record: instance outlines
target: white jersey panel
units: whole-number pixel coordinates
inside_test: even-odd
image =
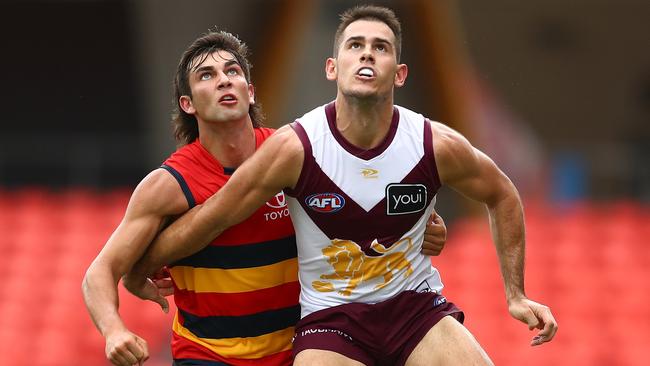
[[[331,133],[324,111],[324,105],[298,119],[305,130],[311,142],[313,155],[317,163],[325,174],[339,187],[358,204],[367,211],[371,210],[376,204],[384,198],[384,189],[388,184],[400,181],[420,160],[424,154],[423,139],[424,116],[398,106],[400,120],[397,132],[391,145],[379,155],[369,160],[362,159],[345,150],[336,140]]]

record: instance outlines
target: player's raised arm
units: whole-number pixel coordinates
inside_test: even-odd
[[[298,138],[290,127],[285,126],[264,142],[258,151],[237,169],[225,186],[201,205],[195,207],[177,220],[158,235],[143,257],[125,279],[125,284],[132,292],[137,293],[145,278],[163,266],[193,254],[205,247],[214,238],[229,227],[242,221],[248,217],[269,199],[286,187],[293,187],[297,181],[302,167],[303,157],[303,149]]]
[[[517,319],[529,325],[530,329],[537,328],[542,330],[533,338],[532,345],[537,345],[551,340],[557,329],[557,324],[548,307],[527,299],[524,288],[525,231],[523,210],[519,194],[511,181],[496,165],[489,157],[474,147],[459,133],[439,123],[432,123],[435,155],[441,181],[455,190],[469,198],[484,203],[488,209],[491,229],[499,260],[510,314]]]
[[[148,359],[148,352],[145,340],[132,333],[127,329],[118,312],[118,298],[117,285],[121,276],[125,274],[144,252],[159,230],[167,217],[180,214],[188,209],[187,203],[175,179],[166,171],[159,169],[149,174],[138,186],[133,193],[122,221],[110,237],[102,250],[89,267],[83,280],[82,291],[85,303],[93,321],[106,340],[106,358],[116,365],[131,365]],[[167,304],[163,297],[159,296],[161,307]]]

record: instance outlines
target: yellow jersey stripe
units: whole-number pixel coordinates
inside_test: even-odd
[[[171,275],[177,287],[182,290],[188,290],[200,293],[235,293],[246,292],[275,287],[280,285],[298,280],[298,269],[297,258],[293,258],[270,265],[256,267],[232,269],[202,268],[198,268],[182,266],[177,266],[170,268]]]
[[[289,327],[285,329],[255,337],[214,339],[202,338],[197,337],[190,331],[182,326],[178,321],[178,312],[173,323],[173,331],[180,336],[201,345],[222,356],[228,358],[253,359],[261,358],[267,356],[291,349],[291,340],[295,331],[295,327]]]

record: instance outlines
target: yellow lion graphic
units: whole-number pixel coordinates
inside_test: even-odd
[[[382,288],[390,282],[394,274],[404,270],[404,277],[410,276],[413,271],[410,263],[406,258],[405,253],[412,248],[411,238],[403,238],[388,249],[382,244],[378,243],[376,239],[371,243],[371,248],[382,255],[377,257],[367,256],[354,241],[335,239],[326,247],[322,251],[327,258],[328,263],[333,267],[334,273],[320,275],[320,278],[326,280],[348,280],[347,286],[337,292],[344,296],[350,296],[359,283],[383,276],[383,283],[375,286],[376,290]],[[332,282],[323,281],[312,281],[312,287],[321,292],[330,292],[335,290]],[[403,252],[396,249],[401,243],[406,243],[407,247]]]

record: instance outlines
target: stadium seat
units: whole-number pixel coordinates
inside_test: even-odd
[[[650,208],[634,202],[623,201],[608,203],[580,202],[559,207],[548,207],[538,203],[527,205],[527,244],[526,287],[529,296],[550,305],[560,325],[556,341],[533,349],[528,345],[535,332],[509,316],[496,255],[486,218],[466,218],[449,224],[448,242],[441,256],[432,258],[432,263],[441,270],[446,296],[466,312],[466,324],[498,365],[569,365],[584,366],[603,365],[640,366],[648,363],[645,349],[650,339]],[[57,192],[33,187],[15,190],[0,189],[0,273],[3,279],[3,290],[0,295],[0,354],[13,365],[107,365],[104,356],[104,340],[95,329],[85,309],[80,290],[81,282],[86,269],[121,219],[130,195],[129,189],[100,192],[82,189],[70,189]],[[156,304],[144,302],[130,295],[120,286],[120,311],[129,327],[148,341],[152,356],[147,366],[169,365],[169,339],[173,310],[166,316]]]

